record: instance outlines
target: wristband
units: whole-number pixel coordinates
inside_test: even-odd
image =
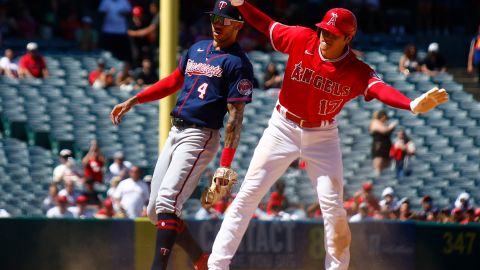
[[[220,161],[220,166],[223,167],[230,167],[233,160],[235,154],[236,148],[224,148],[222,152],[222,155]]]

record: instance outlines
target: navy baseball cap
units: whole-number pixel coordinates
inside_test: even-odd
[[[216,15],[234,20],[244,22],[243,17],[240,13],[236,7],[232,6],[229,0],[217,0],[215,3],[214,9],[211,11],[206,13]]]

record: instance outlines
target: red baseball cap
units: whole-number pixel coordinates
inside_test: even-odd
[[[362,189],[366,191],[371,191],[373,187],[373,184],[371,182],[367,182],[362,184]]]
[[[135,17],[139,17],[142,16],[143,12],[143,8],[140,6],[137,6],[133,7],[132,11],[132,15]]]
[[[340,35],[351,36],[355,35],[357,28],[357,21],[355,15],[350,11],[346,9],[342,8],[333,8],[328,11],[324,16],[323,20],[315,25],[320,28],[328,31],[336,35]]]
[[[57,196],[57,202],[62,203],[66,203],[68,202],[68,198],[65,196],[60,195],[62,196]]]
[[[76,202],[77,203],[85,203],[89,200],[88,199],[86,196],[82,195],[81,195],[77,197]]]
[[[108,198],[104,200],[103,205],[107,208],[111,208],[113,207],[113,203],[111,199]]]

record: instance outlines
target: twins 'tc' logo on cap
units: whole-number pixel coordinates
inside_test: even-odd
[[[333,12],[332,11],[331,16],[332,16],[328,22],[326,23],[329,25],[336,26],[336,21],[338,17],[338,14]]]
[[[218,7],[220,10],[227,7],[228,3],[227,5],[227,2],[223,1],[221,1],[218,3]]]

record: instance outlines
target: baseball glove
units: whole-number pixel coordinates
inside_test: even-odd
[[[238,174],[234,170],[230,168],[224,167],[219,167],[215,172],[211,182],[211,185],[203,191],[201,199],[201,203],[204,208],[209,208],[218,201],[220,200],[231,191],[232,186],[236,183]]]
[[[412,101],[410,105],[411,109],[414,113],[424,113],[429,111],[438,105],[442,104],[448,101],[448,94],[445,89],[439,89],[436,87],[433,88],[419,97]]]

